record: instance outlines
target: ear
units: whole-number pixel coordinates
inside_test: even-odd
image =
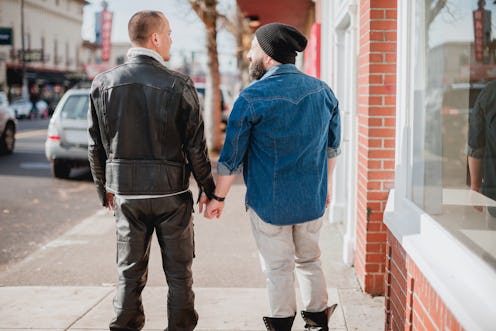
[[[156,33],[152,33],[150,39],[151,37],[151,43],[157,47],[159,46],[159,38],[157,33],[155,32]]]
[[[262,62],[264,66],[265,70],[266,69],[270,68],[273,60],[270,56],[264,53],[262,60]]]

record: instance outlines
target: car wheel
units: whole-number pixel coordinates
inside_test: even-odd
[[[50,163],[52,175],[57,178],[61,178],[65,179],[69,177],[70,172],[71,168],[69,164],[66,162],[62,160],[52,160]]]
[[[15,142],[15,126],[14,124],[9,122],[6,126],[5,129],[0,138],[0,153],[3,154],[12,154],[14,150]]]

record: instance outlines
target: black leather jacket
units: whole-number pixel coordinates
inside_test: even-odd
[[[192,172],[201,190],[210,195],[215,190],[204,134],[204,127],[195,86],[189,77],[170,70],[163,66],[154,59],[144,55],[135,57],[123,64],[97,76],[92,83],[88,118],[89,124],[89,159],[92,173],[102,205],[106,205],[106,192],[124,195],[163,195],[177,193],[188,189],[190,173]]]

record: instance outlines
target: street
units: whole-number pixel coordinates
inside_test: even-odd
[[[0,271],[7,264],[20,260],[44,245],[52,239],[57,237],[79,222],[82,218],[92,215],[99,206],[93,186],[89,169],[77,169],[73,171],[69,180],[62,180],[53,178],[50,173],[49,164],[44,155],[44,145],[48,120],[19,120],[15,150],[12,155],[0,156]]]

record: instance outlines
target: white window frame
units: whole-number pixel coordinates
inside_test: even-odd
[[[453,236],[428,214],[411,201],[411,190],[413,158],[413,101],[414,81],[415,29],[416,1],[398,1],[397,88],[395,185],[395,189],[391,191],[384,215],[384,221],[393,235],[399,242],[447,307],[465,330],[492,330],[496,324],[496,305],[493,300],[496,292],[496,271]]]

